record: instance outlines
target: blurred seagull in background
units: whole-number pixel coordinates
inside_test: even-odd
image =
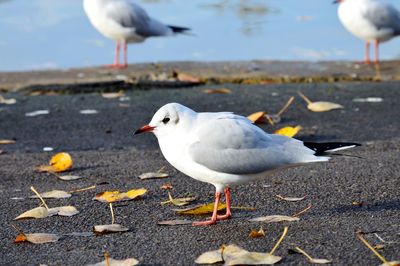
[[[375,48],[375,63],[379,63],[379,44],[400,35],[400,12],[391,5],[374,0],[335,0],[334,3],[339,3],[338,14],[340,20],[346,29],[354,35],[366,41],[365,50],[365,63],[370,63],[369,51],[371,42],[374,42]]]
[[[360,146],[356,143],[347,143],[339,142],[321,143],[303,142],[296,139],[274,134],[268,134],[254,124],[247,118],[228,112],[204,113],[198,113],[178,103],[169,103],[159,109],[154,115],[150,123],[136,130],[135,134],[152,132],[156,135],[162,152],[167,161],[181,172],[197,180],[213,184],[216,189],[213,215],[210,220],[192,223],[195,225],[212,225],[218,220],[223,220],[231,218],[231,206],[230,189],[235,186],[267,177],[279,170],[316,162],[325,162],[329,160],[328,153]],[[225,192],[226,210],[225,215],[217,215],[221,194]]]
[[[113,68],[127,68],[127,44],[143,42],[146,38],[160,36],[171,36],[178,33],[184,33],[190,30],[190,28],[167,25],[157,20],[150,17],[145,10],[138,5],[128,0],[84,0],[83,3],[84,9],[92,25],[102,34],[107,37],[116,41],[116,45],[115,58],[114,63],[110,66]],[[122,64],[119,63],[119,58],[121,42],[123,46],[124,56],[124,60]]]

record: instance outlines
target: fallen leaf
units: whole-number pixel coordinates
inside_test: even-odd
[[[195,83],[199,83],[201,82],[200,79],[192,75],[186,73],[175,71],[174,70],[173,75],[178,81],[185,82]]]
[[[214,205],[214,203],[208,203],[210,204],[198,205],[190,208],[182,209],[174,209],[174,211],[180,214],[189,215],[201,215],[213,213]],[[219,203],[218,207],[218,211],[220,211],[226,209],[226,204],[222,203]]]
[[[161,204],[166,204],[171,203],[176,206],[184,206],[197,199],[195,197],[177,198],[174,199],[170,193],[169,191],[168,194],[169,200],[167,201],[161,202]]]
[[[94,264],[89,264],[85,266],[133,266],[139,264],[139,261],[133,258],[129,258],[124,260],[116,260],[111,258],[107,258],[107,259],[101,262]]]
[[[287,127],[281,128],[272,133],[275,134],[277,134],[285,136],[290,137],[290,138],[295,136],[302,127],[300,126],[293,127],[289,126]]]
[[[93,227],[93,231],[96,233],[102,234],[113,233],[129,231],[129,228],[123,226],[119,224],[117,224],[113,223],[115,224],[101,225],[96,225]]]
[[[86,109],[78,111],[82,114],[88,115],[93,114],[97,114],[98,112],[97,110],[93,109]]]
[[[223,262],[222,251],[222,249],[218,249],[218,250],[209,251],[202,254],[195,260],[195,263],[200,264],[213,264],[221,262]]]
[[[151,172],[147,173],[144,173],[140,175],[139,174],[139,179],[143,180],[148,179],[153,179],[164,178],[169,177],[169,174],[160,172]]]
[[[368,102],[375,103],[382,102],[383,100],[382,98],[378,97],[369,97],[365,98],[355,98],[354,97],[353,102]]]
[[[1,141],[0,139],[0,144],[15,144],[16,142],[17,141],[13,140],[2,139]]]
[[[312,206],[310,203],[306,208],[292,215],[294,217],[298,217],[303,214],[310,210]]]
[[[20,215],[13,220],[28,219],[32,219],[30,218],[37,219],[44,218],[48,216],[49,214],[48,209],[44,207],[39,207],[32,209],[25,212]]]
[[[246,117],[254,123],[263,123],[267,121],[266,117],[265,116],[266,113],[262,111],[258,111],[260,112],[253,113]]]
[[[398,266],[400,265],[400,261],[387,261],[363,236],[365,234],[361,231],[357,231],[356,234],[357,238],[362,241],[363,244],[374,253],[374,255],[380,259],[380,260],[384,263],[380,265],[391,266]]]
[[[384,263],[379,266],[400,266],[400,261],[389,261],[391,262]]]
[[[55,234],[39,233],[35,233],[31,234],[18,234],[14,242],[15,243],[29,242],[35,244],[41,244],[46,243],[57,242],[61,237]]]
[[[235,245],[230,245],[223,248],[222,255],[225,265],[259,265],[263,264],[268,265],[272,265],[280,261],[282,258],[278,256],[272,255],[270,253],[250,252]]]
[[[120,98],[120,97],[124,96],[124,93],[121,89],[119,92],[115,92],[101,93],[101,95],[103,98],[110,99]]]
[[[342,105],[330,102],[322,101],[313,102],[304,95],[303,93],[299,92],[298,93],[303,99],[307,104],[307,108],[312,111],[315,112],[323,112],[332,110],[336,109],[340,109],[344,108]]]
[[[226,88],[221,88],[217,89],[204,89],[203,92],[207,94],[230,94],[232,91],[230,89]]]
[[[0,104],[4,104],[9,105],[15,104],[17,102],[16,99],[12,98],[8,99],[4,98],[1,94],[0,97]]]
[[[302,254],[307,257],[307,259],[311,262],[309,263],[318,264],[327,264],[332,262],[331,260],[323,259],[313,258],[303,250],[298,247],[295,247],[296,251],[300,252]]]
[[[42,197],[43,198],[54,198],[58,199],[63,198],[68,198],[72,196],[70,193],[64,191],[58,190],[51,190],[53,191],[44,192],[40,194]],[[39,197],[35,195],[36,196],[32,196],[29,198],[39,198]]]
[[[102,192],[96,195],[93,199],[102,202],[110,203],[113,202],[121,201],[132,200],[140,196],[146,194],[147,190],[143,188],[139,189],[133,189],[124,193],[125,192],[113,191],[108,191]]]
[[[276,197],[282,200],[291,202],[295,202],[303,200],[307,197],[306,196],[300,197],[284,197],[280,195],[276,195]]]
[[[156,224],[161,225],[172,226],[177,225],[184,225],[191,224],[194,222],[187,220],[171,220],[167,221],[161,221]]]
[[[34,111],[26,113],[25,112],[25,116],[29,117],[33,117],[41,115],[46,115],[50,113],[49,110],[36,110],[38,111]]]
[[[63,216],[72,216],[77,214],[80,212],[73,206],[61,206],[59,207],[49,208],[48,212],[48,216],[52,216],[56,215]]]
[[[257,222],[265,222],[270,223],[288,221],[288,222],[295,221],[299,221],[300,219],[301,218],[291,216],[277,215],[273,215],[269,216],[266,216],[254,218],[253,218],[248,221]]]
[[[172,184],[168,183],[164,184],[159,188],[163,189],[168,190],[173,188]]]
[[[38,171],[45,172],[61,172],[66,171],[72,168],[73,163],[72,158],[69,153],[62,152],[58,153],[52,157],[49,163],[49,165],[42,165],[36,168]]]
[[[252,229],[249,235],[249,236],[253,238],[258,238],[265,237],[265,233],[262,227],[258,230],[259,231]]]
[[[73,175],[64,175],[62,176],[58,176],[59,179],[66,181],[68,181],[80,179],[82,178],[81,176]]]

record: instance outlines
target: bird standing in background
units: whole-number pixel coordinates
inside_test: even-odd
[[[334,3],[339,3],[338,14],[340,20],[346,29],[354,35],[364,40],[365,40],[365,61],[368,65],[370,62],[369,51],[371,42],[374,42],[375,48],[375,63],[379,63],[379,44],[400,35],[400,12],[391,5],[374,0],[335,0]]]
[[[160,36],[171,36],[177,33],[184,33],[190,29],[185,27],[181,27],[166,25],[159,21],[150,17],[142,7],[128,0],[84,0],[83,3],[84,9],[92,25],[102,34],[107,37],[116,41],[116,45],[115,58],[114,63],[110,66],[113,68],[127,68],[127,43],[138,43],[143,42],[146,38]],[[122,43],[124,55],[123,56],[124,60],[122,64],[119,63],[119,58],[121,43]]]
[[[268,134],[253,124],[249,119],[228,112],[208,113],[198,113],[180,104],[170,103],[160,108],[155,114],[149,124],[138,129],[135,133],[153,132],[157,138],[163,155],[170,164],[183,173],[197,180],[213,184],[216,190],[213,214],[210,220],[192,223],[195,225],[211,225],[217,221],[231,218],[231,207],[230,188],[237,185],[264,178],[279,170],[309,163],[329,161],[329,157],[323,155],[327,152],[332,152],[354,147],[360,145],[355,143],[319,143],[303,142],[296,139],[280,135]],[[220,198],[223,192],[225,193],[226,207],[226,215],[217,215]]]

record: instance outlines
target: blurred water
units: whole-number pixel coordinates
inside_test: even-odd
[[[180,36],[168,38],[158,38],[148,39],[144,44],[134,44],[129,47],[129,63],[185,60],[206,61],[265,59],[274,60],[363,60],[363,43],[348,33],[339,22],[337,16],[337,6],[333,5],[331,0],[185,0],[142,0],[137,2],[145,8],[151,16],[169,24],[192,27],[195,36]],[[84,13],[81,0],[0,0],[0,71],[63,68],[101,65],[111,63],[113,59],[114,43],[100,35],[90,24]],[[400,58],[400,37],[385,44],[381,48],[381,58],[386,59]],[[392,4],[400,8],[399,0],[390,0]]]

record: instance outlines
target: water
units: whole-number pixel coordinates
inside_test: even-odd
[[[343,28],[337,17],[337,6],[331,4],[331,0],[194,0],[142,0],[137,2],[145,8],[149,14],[168,24],[191,27],[195,36],[182,36],[148,39],[145,43],[129,45],[129,63],[186,60],[202,61],[247,60],[255,59],[266,60],[363,60],[363,42],[354,37]],[[0,71],[85,67],[113,63],[114,43],[100,35],[90,24],[84,13],[81,0],[0,0]],[[400,37],[382,45],[381,52],[381,59],[400,59]],[[400,9],[399,0],[390,0],[391,3]]]

